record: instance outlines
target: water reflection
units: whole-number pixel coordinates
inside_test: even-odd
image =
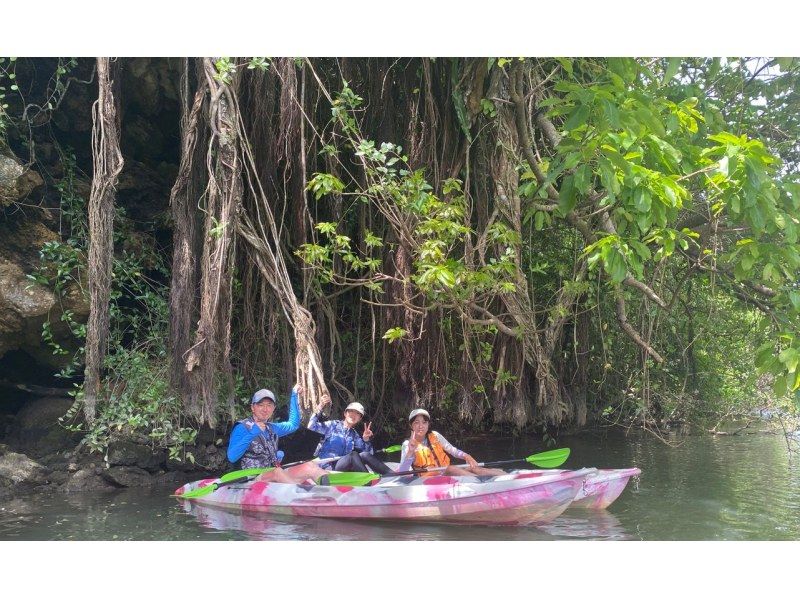
[[[617,517],[606,510],[595,511],[574,509],[568,511],[549,524],[541,527],[541,529],[551,535],[561,537],[560,539],[572,538],[589,539],[607,539],[622,540],[639,539],[627,532]]]
[[[605,511],[570,510],[547,526],[507,527],[471,526],[449,524],[417,524],[405,522],[377,521],[307,517],[296,517],[258,513],[236,513],[184,501],[181,507],[203,527],[217,532],[226,531],[242,532],[242,539],[263,540],[412,540],[536,540],[559,539],[632,539],[615,516]]]

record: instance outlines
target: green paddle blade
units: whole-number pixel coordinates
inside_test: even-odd
[[[215,491],[218,487],[217,483],[213,483],[203,487],[194,489],[184,493],[184,494],[177,496],[180,498],[190,499],[193,498],[198,498],[209,494]]]
[[[214,482],[205,486],[187,492],[179,496],[182,498],[197,498],[208,495],[216,490],[220,487],[240,482],[244,482],[259,475],[274,468],[251,468],[249,469],[233,471],[226,474]]]
[[[400,451],[402,449],[402,445],[394,445],[387,447],[376,452],[388,453],[392,453]]]
[[[332,472],[319,477],[317,481],[320,485],[351,486],[363,486],[374,480],[380,479],[381,475],[365,472]]]
[[[218,482],[226,482],[243,477],[259,475],[274,468],[270,467],[271,468],[252,468],[243,470],[239,470],[227,473],[219,478]]]
[[[525,461],[542,468],[554,468],[560,466],[566,461],[570,454],[570,448],[561,448],[532,455],[526,458]]]

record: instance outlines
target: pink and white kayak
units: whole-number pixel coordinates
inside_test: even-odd
[[[583,486],[569,507],[600,510],[605,509],[619,497],[625,488],[630,478],[641,474],[641,470],[637,468],[629,468],[627,469],[600,469],[586,477]],[[544,475],[558,471],[568,471],[566,470],[516,470],[511,474],[516,474],[518,478],[532,477]]]
[[[417,522],[436,522],[502,525],[544,524],[555,519],[569,506],[583,487],[584,481],[595,469],[588,468],[574,471],[546,472],[536,476],[518,476],[510,475],[481,480],[471,477],[436,476],[417,478],[411,483],[404,483],[399,480],[362,487],[291,484],[255,481],[241,484],[224,486],[209,494],[191,499],[195,503],[234,512],[254,512],[301,516],[368,519],[409,520]],[[179,497],[186,492],[209,484],[215,480],[203,480],[185,485],[174,492]]]
[[[617,499],[625,488],[630,478],[641,474],[641,470],[636,467],[626,469],[598,469],[585,477],[582,486],[569,508],[579,508],[599,510],[605,509]],[[541,470],[522,469],[510,471],[505,475],[488,478],[469,477],[465,476],[458,478],[465,482],[485,480],[490,481],[503,481],[513,479],[525,479],[551,475],[571,471],[554,469]],[[429,480],[434,478],[427,478],[398,476],[383,478],[378,485],[397,484],[409,485],[421,483],[421,480]],[[395,463],[387,463],[395,470],[399,464]]]

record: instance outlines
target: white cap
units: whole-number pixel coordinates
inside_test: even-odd
[[[349,404],[348,404],[344,411],[350,410],[354,410],[358,412],[363,416],[365,415],[365,410],[362,404],[358,402],[353,402]]]
[[[424,416],[429,420],[431,419],[429,413],[424,409],[419,408],[414,410],[409,414],[408,420],[411,421],[418,415],[422,415]]]
[[[251,401],[251,405],[256,404],[260,402],[265,399],[269,399],[274,404],[276,404],[275,396],[270,390],[266,389],[260,389],[253,394]]]

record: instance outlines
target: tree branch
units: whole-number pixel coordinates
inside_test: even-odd
[[[618,322],[623,330],[635,343],[641,347],[660,364],[664,362],[664,358],[643,339],[627,320],[625,302],[621,292],[618,288],[616,291],[616,313]]]

